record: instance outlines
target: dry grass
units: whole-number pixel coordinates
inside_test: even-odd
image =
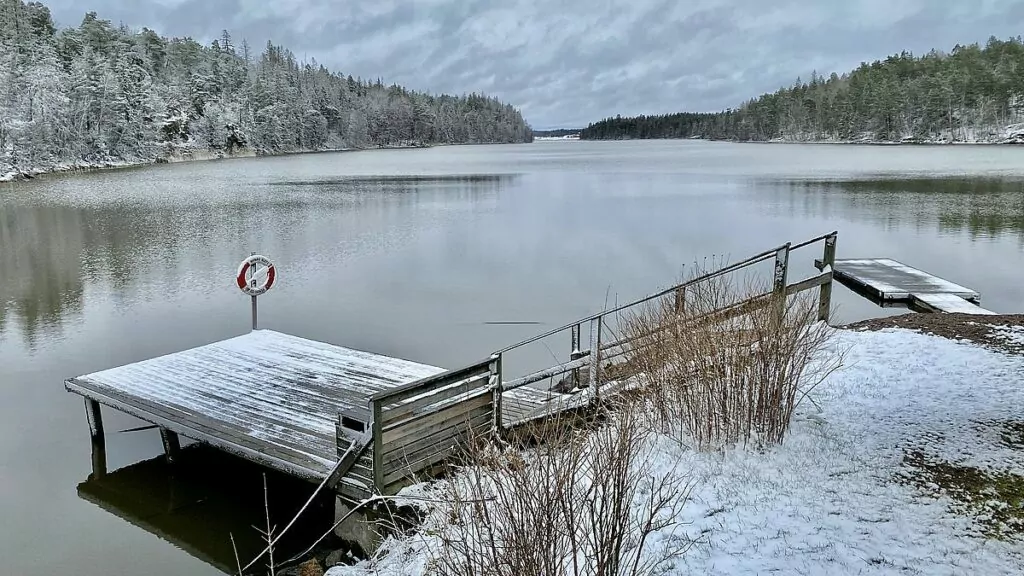
[[[704,450],[740,443],[760,446],[782,442],[794,410],[803,397],[841,364],[841,356],[822,362],[820,353],[828,344],[834,330],[817,320],[818,302],[814,292],[783,298],[769,296],[750,302],[751,297],[770,292],[771,284],[751,279],[740,283],[721,277],[687,288],[684,308],[680,310],[674,297],[653,301],[628,315],[623,322],[626,335],[632,339],[624,356],[638,378],[653,426],[659,431]],[[731,307],[743,313],[725,314],[720,311]],[[704,274],[704,269],[697,269],[693,276]]]
[[[443,498],[446,520],[435,532],[440,549],[435,550],[433,572],[446,576],[516,576],[524,574],[543,574],[553,576],[637,576],[653,574],[687,550],[693,542],[672,530],[689,489],[684,476],[651,474],[646,456],[645,433],[634,410],[619,407],[604,425],[588,430],[550,428],[547,437],[526,453],[483,443],[470,452],[465,472],[446,486]],[[652,547],[650,537],[659,532],[658,544]]]

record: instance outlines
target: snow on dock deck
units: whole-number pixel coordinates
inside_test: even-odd
[[[978,300],[981,296],[975,291],[891,259],[857,259],[837,260],[833,268],[835,277],[845,284],[865,290],[880,299],[888,301],[906,301],[916,294],[951,294],[969,300]]]
[[[69,379],[64,385],[67,389],[177,433],[307,479],[322,480],[337,463],[336,424],[340,410],[366,406],[369,395],[443,372],[441,368],[310,340],[273,331],[257,330],[245,335],[148,360]]]
[[[886,303],[903,302],[928,312],[963,313],[981,315],[991,315],[996,314],[977,305],[980,296],[978,292],[891,259],[848,259],[836,261],[833,269],[834,277],[848,287]]]

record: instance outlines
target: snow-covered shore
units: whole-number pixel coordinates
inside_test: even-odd
[[[736,448],[723,453],[697,453],[665,437],[650,438],[653,458],[647,462],[648,472],[656,476],[678,473],[687,475],[696,483],[673,530],[683,530],[699,543],[670,567],[670,574],[1007,574],[1024,572],[1024,547],[1020,543],[1020,504],[999,489],[1002,484],[1017,482],[1024,489],[1024,356],[999,352],[974,343],[950,340],[905,329],[887,329],[879,331],[840,330],[830,353],[846,352],[845,365],[814,392],[813,401],[801,404],[785,444],[763,453]],[[329,570],[328,576],[424,574],[435,545],[428,530],[400,540],[388,540],[373,561]],[[957,485],[959,476],[947,470],[961,471],[972,480],[971,486]],[[429,484],[408,488],[413,495],[436,490]],[[426,525],[442,520],[428,504]],[[1024,339],[1019,329],[1003,330],[1011,337]]]

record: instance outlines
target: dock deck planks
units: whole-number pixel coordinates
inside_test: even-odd
[[[858,259],[836,260],[833,270],[835,278],[850,288],[867,294],[883,303],[905,303],[927,312],[961,313],[983,315],[993,315],[997,313],[979,307],[980,294],[973,290],[904,264],[895,260],[883,259]]]
[[[441,368],[323,343],[268,330],[258,330],[242,336],[66,380],[67,389],[177,433],[310,480],[322,480],[337,463],[336,426],[339,411],[365,405],[370,394],[443,372]]]
[[[879,259],[858,259],[836,260],[833,270],[835,277],[846,285],[852,285],[868,292],[873,296],[886,301],[908,301],[913,294],[951,294],[967,300],[978,300],[981,296],[975,291],[891,259],[881,258]]]
[[[913,294],[913,303],[919,307],[929,311],[934,311],[948,313],[956,313],[980,315],[996,315],[996,313],[981,307],[961,297],[951,294]]]
[[[365,408],[370,395],[444,372],[442,368],[319,342],[269,330],[260,330],[238,337],[66,380],[66,389],[179,434],[314,482],[324,479],[338,462],[336,422],[340,411]],[[503,392],[502,423],[505,427],[545,415],[562,404],[567,395],[525,387]]]

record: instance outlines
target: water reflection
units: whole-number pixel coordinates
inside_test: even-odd
[[[893,178],[838,180],[793,180],[775,184],[776,196],[768,192],[766,197],[777,199],[779,213],[795,213],[805,217],[838,217],[866,220],[890,229],[909,224],[919,227],[933,227],[943,234],[966,233],[971,240],[979,241],[1004,236],[1015,237],[1024,244],[1024,180],[1017,178],[983,177],[951,177],[947,178]]]
[[[137,463],[107,474],[91,475],[76,488],[79,497],[128,522],[172,544],[196,558],[225,573],[237,573],[231,539],[233,535],[242,562],[246,563],[263,549],[263,543],[253,527],[266,526],[263,498],[263,473],[267,477],[271,522],[280,529],[294,516],[314,489],[312,485],[201,445],[193,445],[181,451],[174,465],[167,464],[163,456]],[[277,562],[300,552],[321,536],[334,522],[334,501],[329,496],[315,502],[275,548]]]
[[[122,189],[104,189],[88,179],[64,181],[68,189],[55,192],[54,182],[31,183],[0,197],[0,336],[10,332],[16,324],[29,350],[34,350],[41,335],[57,335],[82,314],[87,286],[95,289],[95,293],[116,301],[171,292],[185,283],[195,286],[214,284],[255,244],[282,256],[300,254],[328,258],[384,247],[413,233],[410,212],[431,207],[441,210],[471,209],[517,179],[516,175],[362,177],[249,183],[226,192],[212,187],[206,191],[202,182],[176,196],[156,192],[150,197],[138,197],[125,179]],[[174,188],[170,182],[160,189]]]

